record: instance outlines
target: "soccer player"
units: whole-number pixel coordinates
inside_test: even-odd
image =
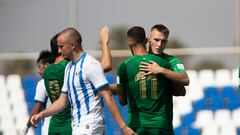
[[[102,135],[105,131],[103,114],[102,103],[102,98],[104,98],[109,109],[112,114],[115,118],[120,128],[125,135],[133,135],[134,133],[125,123],[119,111],[115,102],[112,94],[108,86],[108,83],[103,73],[103,69],[100,63],[93,57],[87,54],[82,48],[82,39],[80,33],[76,29],[72,28],[65,28],[59,35],[57,39],[58,49],[59,53],[62,53],[66,58],[70,58],[71,60],[67,65],[65,69],[64,82],[61,95],[49,108],[35,115],[31,119],[31,123],[36,126],[37,121],[42,118],[55,114],[59,113],[61,111],[70,103],[71,107],[72,119],[72,135],[80,135],[84,134],[89,135]]]
[[[65,67],[69,61],[65,60],[61,53],[58,53],[57,38],[58,34],[51,39],[51,40],[50,44],[52,53],[55,59],[55,63],[48,66],[45,71],[44,74],[44,80],[47,92],[48,95],[52,103],[58,99],[61,93],[61,89],[63,84]],[[72,134],[71,125],[71,109],[69,104],[63,111],[55,115],[53,115],[50,121],[49,130],[49,135],[70,135]],[[100,42],[102,50],[102,64],[105,71],[107,71],[111,70],[111,59],[108,59],[111,57],[110,50],[108,46],[108,29],[107,27],[103,27],[100,33]]]
[[[65,60],[61,53],[58,53],[57,38],[58,34],[56,34],[51,40],[50,42],[51,50],[53,56],[55,60],[56,61],[52,64],[51,64],[45,69],[44,76],[43,76],[47,94],[52,104],[53,103],[59,98],[59,97],[61,93],[61,89],[63,84],[65,68],[68,62],[69,61]],[[71,109],[69,104],[64,110],[59,113],[54,115],[51,117],[48,131],[48,135],[71,135],[72,131],[71,126]]]
[[[51,103],[50,102],[46,93],[46,89],[44,85],[44,80],[42,79],[40,80],[39,80],[36,87],[36,91],[34,99],[35,102],[34,107],[29,117],[29,119],[26,125],[26,127],[22,132],[23,135],[27,134],[29,127],[30,129],[31,124],[30,120],[33,115],[38,113],[43,109],[46,107],[50,106]],[[43,77],[43,74],[46,68],[49,64],[53,63],[54,60],[52,56],[51,52],[47,51],[41,51],[39,56],[37,60],[38,70],[38,72],[41,77]],[[48,135],[48,129],[50,117],[48,117],[44,119],[42,125],[42,131],[41,129],[42,135]]]
[[[149,53],[156,55],[168,61],[171,65],[171,70],[164,68],[161,67],[156,64],[154,64],[154,62],[151,64],[146,63],[142,63],[143,65],[147,65],[146,66],[142,66],[142,70],[148,72],[144,75],[148,75],[153,73],[155,74],[159,73],[164,75],[166,77],[174,82],[182,85],[185,86],[189,85],[189,79],[183,64],[179,59],[171,55],[169,55],[163,52],[167,44],[168,40],[169,32],[168,28],[161,24],[160,24],[153,26],[151,29],[149,39]]]
[[[169,79],[167,87],[167,103],[169,119],[169,125],[172,129],[173,132],[172,118],[173,120],[173,101],[172,96],[184,96],[186,92],[184,86],[190,85],[189,84],[189,79],[183,64],[179,59],[171,55],[169,55],[163,52],[167,44],[168,40],[169,32],[168,28],[161,24],[157,24],[151,28],[150,35],[148,39],[149,43],[149,53],[153,54],[163,59],[168,61],[171,67],[170,70],[166,68],[160,66],[154,62],[148,63],[141,63],[144,64],[140,66],[142,71],[147,72],[143,75],[157,74],[161,74]]]
[[[137,134],[142,135],[170,135],[168,120],[166,108],[166,83],[167,79],[162,75],[150,75],[144,76],[144,72],[140,71],[139,65],[143,62],[149,62],[154,61],[162,67],[169,68],[168,62],[154,55],[148,53],[146,49],[146,45],[147,41],[144,29],[138,26],[134,26],[128,30],[127,34],[128,44],[134,56],[124,61],[119,67],[117,71],[117,75],[118,79],[117,84],[120,89],[119,94],[120,92],[119,99],[121,105],[128,104],[128,126],[134,130]]]

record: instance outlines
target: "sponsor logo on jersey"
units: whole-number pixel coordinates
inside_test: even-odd
[[[177,64],[177,66],[176,64],[177,68],[182,69],[184,69],[184,65],[182,64]]]
[[[96,65],[98,63],[95,61],[93,61],[90,63]]]

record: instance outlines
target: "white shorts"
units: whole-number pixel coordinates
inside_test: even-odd
[[[44,120],[42,124],[41,135],[48,135],[48,131],[51,117],[52,116],[44,118]]]
[[[73,129],[72,134],[73,135],[105,135],[105,125],[93,124],[88,124],[86,125],[81,125],[80,127]]]

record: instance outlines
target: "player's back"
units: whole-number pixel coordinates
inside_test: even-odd
[[[141,62],[147,62],[154,61],[162,67],[169,68],[168,62],[154,55],[148,54],[149,55],[140,56],[136,55],[125,61],[120,67],[124,70],[123,72],[127,83],[124,87],[127,92],[128,102],[128,106],[129,112],[128,121],[131,127],[158,127],[162,128],[167,126],[167,119],[165,107],[166,102],[165,101],[165,87],[166,78],[161,75],[153,75],[143,76],[144,72],[140,71],[139,66]]]
[[[56,64],[52,64],[47,67],[44,73],[44,80],[47,92],[48,95],[52,103],[56,101],[59,97],[61,93],[61,89],[63,85],[65,68],[68,62],[69,61],[62,61]],[[52,116],[50,123],[49,129],[49,133],[71,133],[71,109],[69,104],[68,107],[63,110],[63,111],[57,114]]]

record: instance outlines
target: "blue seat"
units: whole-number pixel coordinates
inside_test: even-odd
[[[179,127],[174,129],[174,131],[175,135],[200,135],[201,131],[200,133],[200,129],[197,129],[190,126],[181,126]]]
[[[224,106],[224,102],[222,97],[213,97],[215,98],[211,98],[211,102],[210,105],[211,103],[210,108],[211,110],[216,111],[216,110],[226,108]]]
[[[33,101],[35,94],[35,90],[37,83],[39,79],[38,77],[30,75],[26,76],[24,76],[23,79],[22,84],[24,91],[25,96],[25,100],[28,102],[33,102]]]
[[[191,124],[195,121],[196,115],[194,112],[190,112],[192,113],[189,113],[185,115],[181,118],[182,124],[182,126],[186,126],[193,125]]]
[[[193,110],[196,112],[200,110],[208,109],[207,108],[206,100],[204,99],[202,99],[194,102],[193,103]]]
[[[188,134],[186,135],[201,135],[201,130],[199,129],[194,128],[190,127],[189,129],[188,127]]]
[[[237,128],[237,135],[240,135],[240,128]]]
[[[206,89],[205,87],[204,93],[205,97],[209,98],[218,96],[218,91],[216,87],[207,87]]]
[[[32,110],[34,106],[34,102],[35,90],[37,83],[40,78],[33,75],[26,75],[28,76],[24,76],[22,82],[23,90],[24,88],[25,99],[28,105],[28,112],[30,113]],[[34,128],[34,131],[36,135],[41,135],[41,125],[42,125],[40,121],[40,125],[39,123],[37,128]]]
[[[235,97],[236,94],[234,88],[229,86],[225,87],[224,87],[221,93],[221,96],[224,97],[231,97],[229,98],[234,97]]]
[[[236,110],[240,105],[240,98],[238,97],[231,97],[233,98],[229,98],[227,99],[229,100],[225,99],[227,103],[227,108],[231,110],[232,112],[235,108]]]

